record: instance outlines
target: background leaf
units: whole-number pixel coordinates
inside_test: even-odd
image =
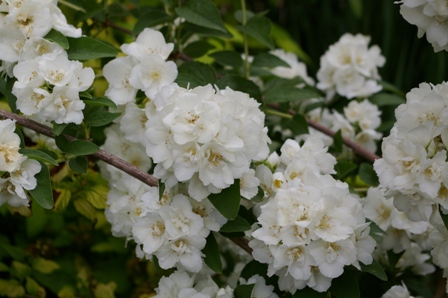
[[[100,58],[111,57],[116,57],[118,53],[118,50],[109,44],[94,38],[84,36],[79,38],[68,38],[69,46],[67,53],[69,59],[74,60],[91,60]]]
[[[204,27],[220,31],[226,33],[227,29],[225,28],[218,10],[211,0],[188,0],[184,5],[175,9],[176,13],[187,21],[193,24]]]
[[[54,205],[52,187],[50,178],[50,174],[48,168],[44,163],[40,162],[42,168],[40,172],[34,176],[37,181],[37,185],[34,189],[29,191],[34,200],[45,209],[52,209]]]
[[[227,188],[222,190],[219,194],[211,194],[208,198],[210,201],[221,214],[228,219],[232,220],[236,218],[239,210],[241,197],[240,194],[240,180],[235,178],[234,184]]]
[[[206,240],[206,244],[202,252],[205,256],[204,261],[206,265],[210,267],[214,272],[218,273],[222,273],[222,265],[220,252],[218,244],[212,232],[210,232],[210,233]]]

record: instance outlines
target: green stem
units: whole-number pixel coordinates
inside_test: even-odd
[[[249,59],[249,55],[248,38],[246,33],[243,33],[243,37],[244,53],[245,57],[244,62],[244,73],[246,78],[249,78],[250,76]],[[242,25],[245,26],[247,21],[247,16],[246,5],[245,0],[241,0],[242,14]]]
[[[57,1],[61,4],[62,4],[74,10],[83,12],[84,13],[87,11],[81,7],[78,6],[67,1],[63,0],[62,0]]]
[[[284,118],[291,119],[294,117],[290,114],[285,113],[270,109],[266,109],[265,111],[264,109],[265,114],[269,114],[279,116]]]

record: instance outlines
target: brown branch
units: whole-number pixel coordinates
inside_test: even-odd
[[[104,27],[110,27],[122,32],[129,35],[133,35],[132,31],[119,25],[113,23],[109,20],[106,20],[103,24]]]
[[[99,150],[99,151],[91,155],[117,168],[139,180],[148,185],[157,187],[158,183],[157,179],[133,165],[103,150]],[[56,137],[51,128],[42,124],[10,112],[0,109],[0,118],[10,119],[15,120],[17,124],[35,131],[51,138],[55,138]],[[77,139],[71,136],[63,135],[70,141],[74,141]]]
[[[252,255],[253,250],[252,249],[248,244],[248,239],[244,237],[240,237],[238,238],[229,238],[229,239],[244,250],[249,254]]]
[[[342,140],[344,144],[350,148],[358,155],[364,158],[368,161],[373,164],[376,159],[380,159],[381,158],[377,155],[371,152],[359,144],[349,139],[342,137]],[[324,126],[309,119],[307,119],[307,122],[309,126],[333,138],[336,133],[330,129]]]

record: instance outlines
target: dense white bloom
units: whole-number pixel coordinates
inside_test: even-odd
[[[370,37],[364,36],[359,34],[353,35],[347,33],[342,36],[338,42],[331,46],[327,52],[321,57],[320,68],[317,74],[318,82],[317,87],[327,93],[327,100],[331,99],[335,93],[350,99],[356,97],[366,97],[383,89],[377,82],[380,78],[377,68],[383,66],[385,62],[384,57],[380,54],[380,50],[377,45],[368,48]]]
[[[19,153],[20,145],[20,139],[18,135],[14,133],[15,129],[15,122],[11,120],[0,120],[0,131],[2,132],[0,135],[0,172],[12,172],[18,170],[20,166],[22,154]]]
[[[189,182],[189,195],[199,201],[205,198],[208,194],[217,192],[232,185],[235,179],[242,178],[249,170],[251,160],[264,160],[268,154],[268,142],[267,131],[264,127],[264,115],[258,108],[259,104],[246,94],[228,89],[216,91],[211,85],[188,90],[173,84],[163,88],[154,101],[154,109],[147,105],[146,153],[158,164],[155,169],[155,176],[172,185],[178,182]]]
[[[368,235],[368,228],[359,201],[348,192],[348,186],[342,182],[338,182],[328,175],[321,175],[318,167],[304,167],[302,174],[286,175],[288,169],[294,161],[305,162],[308,155],[298,158],[302,149],[289,142],[282,152],[281,158],[285,154],[290,163],[285,170],[285,179],[279,176],[280,172],[274,173],[273,181],[279,181],[278,187],[273,186],[275,195],[266,203],[260,207],[262,213],[257,217],[260,227],[252,233],[253,240],[249,244],[254,250],[253,256],[257,261],[268,264],[268,276],[275,274],[280,277],[280,288],[293,293],[307,285],[320,292],[327,290],[331,284],[331,279],[340,276],[343,272],[344,266],[351,265],[359,267],[358,261],[368,264],[372,262],[371,255],[376,242]],[[327,150],[323,150],[315,156],[325,156]]]
[[[129,81],[131,75],[131,71],[137,63],[134,58],[130,57],[119,57],[113,60],[112,60],[105,65],[103,69],[103,74],[110,85],[106,91],[105,95],[113,101],[118,105],[122,105],[134,100],[138,90],[131,85]]]
[[[166,60],[173,49],[175,44],[169,43],[167,44],[162,34],[158,31],[149,28],[145,28],[139,35],[136,40],[136,41],[130,44],[125,44],[121,46],[121,48],[125,54],[135,57],[141,61],[145,60],[147,56],[154,55],[158,55],[164,60]]]
[[[401,286],[397,285],[392,287],[385,293],[380,297],[383,298],[412,298],[415,296],[411,296],[406,286],[403,283],[403,286]]]
[[[386,195],[395,197],[394,204],[401,211],[405,212],[411,220],[416,221],[428,220],[432,212],[432,205],[439,204],[447,207],[445,192],[448,181],[448,164],[446,160],[446,144],[448,144],[448,117],[447,96],[448,84],[444,83],[434,86],[423,82],[419,87],[411,90],[406,96],[407,102],[397,108],[395,114],[397,121],[391,131],[390,137],[384,138],[382,146],[383,158],[375,161],[374,166],[382,186],[388,190]]]
[[[265,279],[261,276],[257,274],[248,279],[247,282],[244,278],[240,278],[240,284],[242,285],[246,285],[255,284],[255,285],[252,291],[251,297],[256,298],[278,298],[278,295],[273,292],[275,288],[271,285],[266,285],[266,283]]]
[[[400,8],[400,12],[406,21],[418,27],[418,37],[421,38],[426,32],[426,38],[432,45],[436,53],[442,50],[448,50],[448,40],[447,36],[448,28],[447,22],[448,18],[448,4],[442,0],[421,0],[417,1],[413,0],[400,0],[395,3],[401,4]]]

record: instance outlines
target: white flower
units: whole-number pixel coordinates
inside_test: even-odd
[[[158,31],[149,28],[145,28],[139,35],[136,40],[136,41],[130,44],[125,44],[121,46],[123,52],[140,60],[143,61],[150,55],[156,55],[160,56],[164,60],[166,60],[173,49],[175,45],[171,43],[167,44],[162,34]]]
[[[404,284],[401,286],[397,285],[392,287],[385,293],[380,297],[382,298],[413,298],[413,296],[411,296],[406,286]]]
[[[108,97],[118,105],[122,105],[127,103],[133,101],[136,95],[138,90],[131,85],[129,81],[131,75],[131,71],[137,63],[132,57],[119,57],[109,62],[104,66],[103,70],[103,74],[109,84],[109,86],[105,94]]]
[[[314,80],[307,75],[307,71],[306,66],[304,63],[298,61],[297,57],[294,53],[286,52],[282,49],[277,49],[269,52],[270,54],[274,55],[283,60],[291,67],[285,67],[279,66],[271,69],[271,72],[275,75],[282,78],[293,79],[291,78],[299,77],[303,79],[308,85],[314,85]]]
[[[0,132],[1,130],[0,139],[0,172],[13,172],[19,169],[21,161],[22,154],[19,153],[20,145],[20,139],[18,135],[14,133],[15,127],[15,122],[7,119],[8,120],[0,120]]]
[[[154,99],[155,95],[160,91],[162,87],[174,82],[178,73],[176,64],[171,61],[166,61],[157,55],[147,55],[144,60],[143,60],[132,69],[129,79],[131,86],[137,89],[143,90],[148,98]]]
[[[383,89],[376,81],[380,79],[377,68],[383,66],[385,59],[380,53],[380,49],[376,46],[368,47],[370,38],[359,34],[353,35],[347,33],[342,36],[338,42],[331,46],[327,52],[321,58],[320,62],[321,66],[317,74],[318,82],[317,87],[327,93],[327,100],[331,99],[336,92],[340,95],[350,99],[356,97],[366,97]]]
[[[256,298],[278,298],[278,295],[273,292],[275,288],[271,285],[266,285],[266,283],[265,279],[261,276],[257,274],[251,277],[246,281],[245,279],[241,278],[240,279],[240,285],[246,285],[255,284],[255,285],[252,291],[251,297]]]
[[[52,97],[52,103],[47,105],[42,113],[44,117],[49,120],[54,121],[59,124],[66,123],[70,123],[81,124],[84,116],[82,112],[85,106],[84,102],[79,98],[79,91],[76,89],[68,87],[60,87],[56,86],[53,90]]]
[[[10,10],[9,14],[5,18],[6,23],[13,26],[17,27],[26,38],[34,36],[43,37],[52,29],[52,23],[48,21],[51,20],[51,15],[49,7],[43,3],[39,3],[36,1],[23,1],[18,8]]]

